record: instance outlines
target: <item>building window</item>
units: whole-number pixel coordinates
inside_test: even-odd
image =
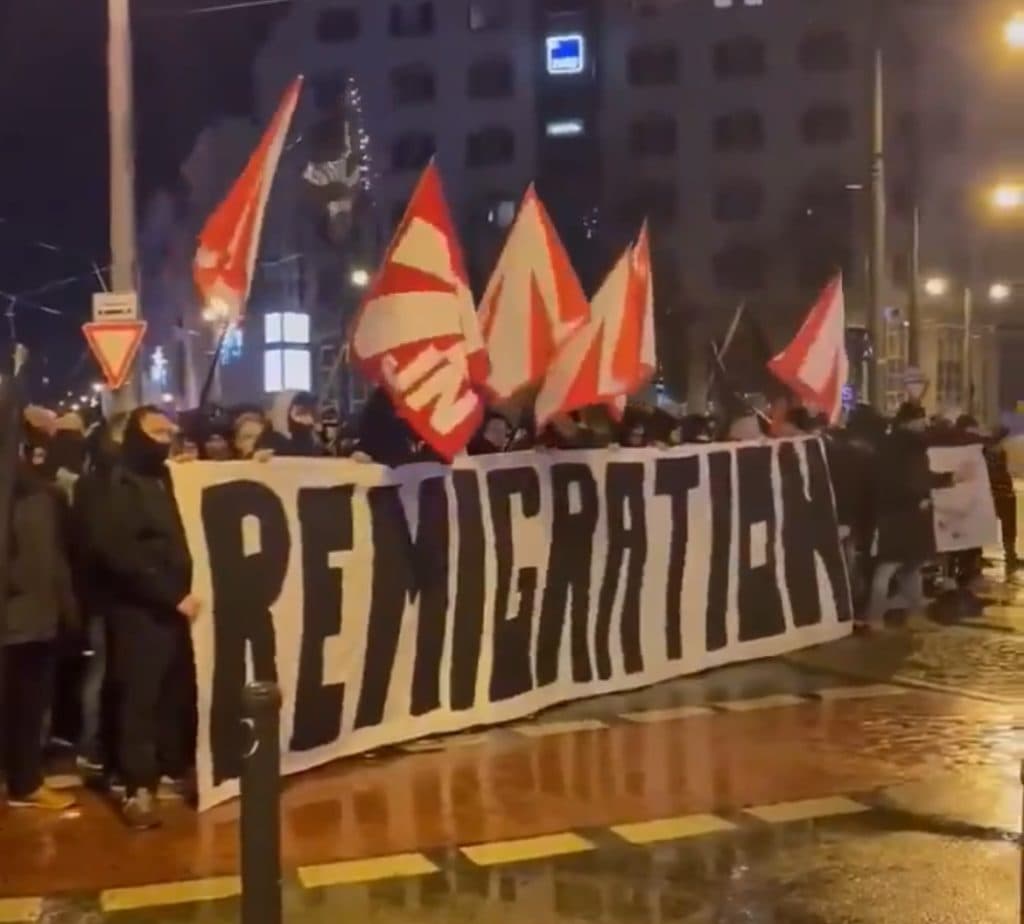
[[[798,60],[802,69],[809,72],[840,72],[850,68],[852,57],[850,43],[846,33],[839,30],[809,32],[801,40],[798,49]]]
[[[751,7],[760,7],[764,5],[764,0],[713,0],[714,9],[729,9],[740,6]]]
[[[511,226],[515,218],[517,210],[517,205],[515,200],[506,196],[495,196],[491,200],[486,213],[486,219],[489,224],[502,229],[506,229]]]
[[[627,64],[628,81],[635,86],[652,86],[676,84],[679,76],[679,62],[677,49],[672,44],[657,44],[633,47],[629,52]]]
[[[392,70],[390,79],[393,101],[396,107],[420,105],[431,102],[435,99],[436,91],[436,81],[434,73],[427,65],[419,63],[398,67]]]
[[[316,36],[319,41],[327,43],[337,43],[354,39],[359,35],[360,25],[358,10],[347,7],[328,7],[320,12],[316,24]]]
[[[762,213],[764,196],[762,184],[757,179],[742,177],[727,179],[717,185],[714,195],[714,218],[721,222],[739,222],[756,220]]]
[[[842,143],[849,138],[851,130],[851,119],[849,109],[842,104],[820,104],[807,109],[801,118],[800,128],[803,139],[809,145],[834,144]]]
[[[962,407],[963,379],[962,351],[963,337],[962,329],[945,325],[937,330],[937,350],[938,354],[936,384],[936,400],[939,407],[945,409]]]
[[[412,3],[406,2],[391,5],[389,19],[389,30],[391,35],[395,37],[420,37],[432,34],[435,28],[435,19],[434,6],[432,2],[422,2]]]
[[[467,73],[467,94],[469,98],[483,100],[507,98],[513,96],[515,89],[515,70],[512,61],[506,56],[477,60],[471,64]]]
[[[761,115],[755,110],[739,110],[717,117],[713,123],[713,140],[715,149],[720,152],[750,152],[760,150],[764,145],[764,130]]]
[[[723,289],[738,291],[755,291],[763,287],[765,274],[765,257],[763,251],[757,246],[746,244],[733,244],[716,253],[713,259],[713,271],[716,284]]]
[[[486,167],[509,163],[515,159],[515,136],[508,128],[491,126],[468,135],[466,145],[466,163],[468,167]]]
[[[468,25],[470,30],[475,32],[496,30],[503,28],[506,22],[503,4],[506,0],[470,0],[468,7]]]
[[[674,118],[662,115],[651,115],[634,121],[630,126],[629,143],[630,152],[636,156],[645,157],[670,156],[677,152],[677,123]]]
[[[638,227],[647,218],[655,225],[669,225],[675,220],[678,210],[678,191],[673,183],[665,181],[650,181],[636,186],[620,204],[618,211],[619,222],[624,226],[632,228]]]
[[[313,97],[316,107],[320,110],[332,110],[345,98],[347,79],[346,73],[339,71],[333,71],[313,76],[311,81]]]
[[[725,79],[755,77],[764,74],[766,67],[765,47],[761,41],[751,36],[742,36],[716,43],[713,52],[713,68],[717,77]]]
[[[310,319],[308,314],[295,312],[269,313],[264,316],[264,392],[276,392],[287,390],[309,391],[312,384],[310,342]]]
[[[550,138],[558,138],[579,137],[585,133],[585,124],[583,119],[579,118],[568,118],[548,121],[545,126],[545,135]]]
[[[392,145],[391,157],[392,169],[398,171],[418,170],[424,168],[435,154],[436,144],[434,136],[425,132],[408,132],[396,138]]]

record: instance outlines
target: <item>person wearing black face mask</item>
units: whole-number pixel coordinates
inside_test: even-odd
[[[326,455],[326,450],[317,432],[317,404],[313,395],[305,392],[284,391],[277,395],[270,416],[271,427],[260,442],[259,448],[271,450],[277,456],[317,457]]]
[[[166,462],[176,427],[155,407],[140,407],[131,414],[126,425],[119,463],[111,475],[104,508],[94,525],[95,553],[101,566],[112,577],[109,622],[118,695],[119,766],[127,788],[122,817],[131,828],[144,829],[159,825],[156,802],[163,778],[181,782],[190,770],[189,738],[194,727],[195,689],[189,623],[199,615],[200,603],[191,593],[192,565]],[[170,785],[159,794],[171,796]]]

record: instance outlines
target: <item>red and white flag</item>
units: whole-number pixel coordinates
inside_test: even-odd
[[[485,380],[489,369],[462,254],[435,164],[431,162],[422,175],[376,277],[372,282],[350,333],[351,354],[366,375],[386,389],[397,411],[426,443],[448,460],[464,449],[483,419],[484,403],[474,387]]]
[[[494,397],[504,401],[527,386],[538,384],[546,373],[559,346],[587,320],[589,311],[585,294],[549,215],[531,185],[527,191],[481,302],[480,323],[492,366],[486,387]]]
[[[614,416],[621,417],[628,397],[642,387],[655,371],[655,354],[653,316],[653,294],[648,236],[645,228],[636,244],[624,252],[592,300],[589,320],[562,344],[548,370],[536,401],[535,414],[539,426],[544,426],[552,417],[597,404],[606,404]]]
[[[827,284],[792,342],[768,363],[769,370],[785,384],[807,405],[813,405],[826,414],[833,423],[839,419],[842,409],[842,392],[848,378],[849,368],[845,342],[845,312],[841,273]]]
[[[200,234],[193,269],[194,281],[205,305],[216,309],[220,321],[235,322],[241,318],[250,291],[267,201],[283,149],[286,137],[302,89],[302,77],[298,77],[289,87],[258,146],[227,196],[208,219]]]

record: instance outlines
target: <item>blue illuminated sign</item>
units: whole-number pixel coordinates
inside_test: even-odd
[[[547,73],[554,75],[564,75],[579,74],[583,72],[585,64],[585,44],[584,37],[579,33],[548,36],[546,40],[547,64]]]

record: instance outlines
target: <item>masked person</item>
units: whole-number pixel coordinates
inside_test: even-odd
[[[876,459],[874,490],[877,530],[877,552],[868,607],[860,622],[862,627],[881,627],[887,611],[894,609],[913,609],[924,605],[922,566],[936,555],[931,492],[971,476],[968,471],[955,474],[931,472],[926,438],[927,418],[920,405],[905,403],[898,410],[889,435],[882,440]],[[895,597],[890,592],[895,578],[900,589]]]
[[[304,456],[309,457],[324,456],[326,452],[317,430],[317,402],[313,395],[306,392],[285,391],[277,395],[270,416],[271,427],[260,444],[260,448],[272,450],[276,456]]]
[[[111,475],[118,463],[127,420],[127,414],[116,414],[89,435],[87,442],[87,461],[84,472],[75,485],[73,505],[74,567],[78,597],[83,607],[90,656],[85,667],[81,688],[81,717],[77,764],[84,776],[96,779],[105,773],[112,774],[116,763],[115,744],[116,739],[115,694],[110,672],[108,612],[116,583],[97,556],[94,528],[105,514],[106,496]]]
[[[126,425],[119,464],[110,477],[104,512],[95,526],[99,563],[113,577],[108,616],[118,690],[119,768],[124,777],[126,796],[121,811],[126,824],[137,830],[158,826],[157,796],[174,795],[174,784],[186,779],[191,765],[190,739],[195,719],[195,683],[189,625],[199,614],[200,604],[190,591],[192,564],[166,464],[176,426],[157,407],[147,406],[133,410]]]
[[[472,456],[505,453],[511,439],[511,429],[507,420],[501,415],[493,411],[489,411],[477,432],[467,446],[468,454]]]
[[[6,610],[6,626],[0,644],[0,655],[3,659],[0,725],[0,752],[10,806],[61,811],[74,807],[75,799],[50,789],[44,784],[43,761],[43,732],[47,714],[53,706],[58,636],[78,622],[69,562],[64,499],[56,488],[25,460],[19,466],[14,483]]]

